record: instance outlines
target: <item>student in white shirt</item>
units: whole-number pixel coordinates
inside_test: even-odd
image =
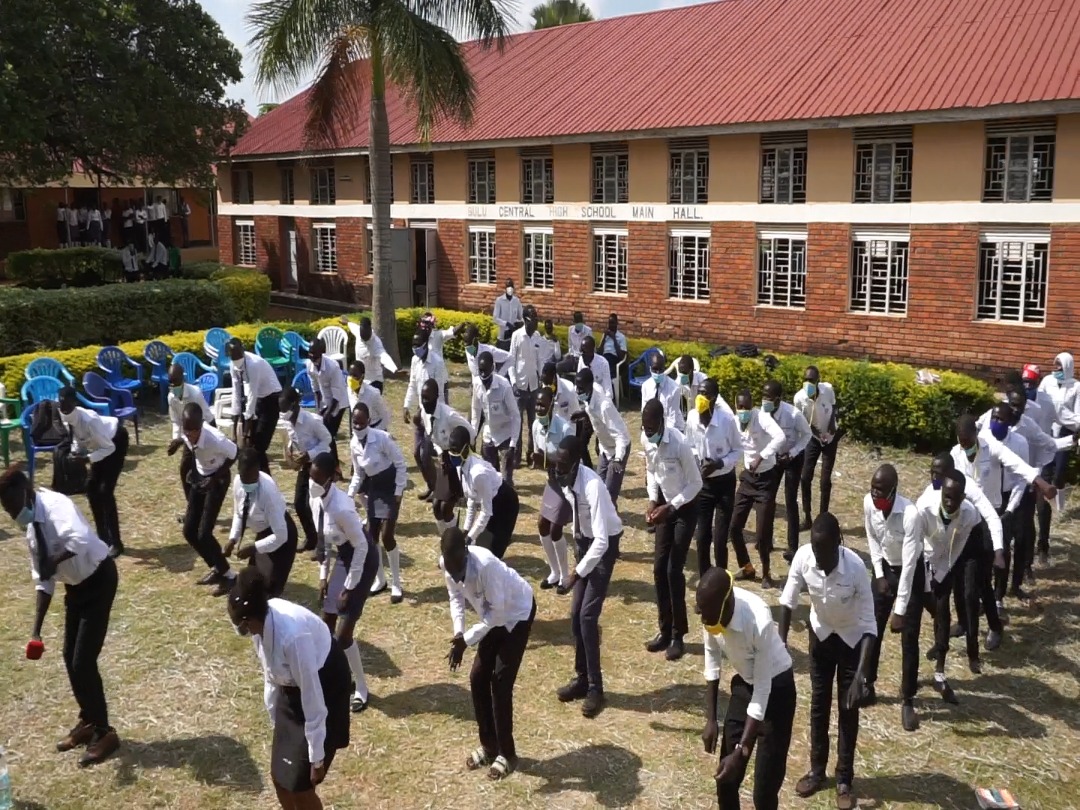
[[[562,358],[562,353],[560,341],[554,332],[554,322],[550,319],[546,319],[543,324],[543,332],[541,335],[541,345],[539,363],[541,369],[548,363],[558,364]]]
[[[578,402],[583,409],[574,417],[579,424],[591,426],[591,435],[595,435],[599,448],[599,457],[596,472],[604,481],[613,502],[617,504],[622,485],[630,449],[630,435],[626,424],[611,398],[607,393],[608,389],[597,384],[590,369],[585,368],[577,372],[575,383]],[[580,433],[585,442],[591,437]]]
[[[86,495],[93,515],[97,535],[110,547],[110,556],[115,557],[123,553],[118,510],[115,493],[127,454],[129,442],[128,431],[115,417],[102,416],[91,410],[79,407],[75,389],[67,386],[59,391],[59,407],[62,422],[67,427],[72,440],[71,455],[90,467],[86,485]]]
[[[130,246],[134,246],[136,241],[135,236],[135,211],[132,203],[129,199],[121,214],[122,220],[122,238],[125,247]]]
[[[80,226],[78,209],[74,205],[67,207],[67,219],[69,239],[69,245],[73,246],[81,242]]]
[[[418,321],[417,331],[423,336],[427,349],[426,361],[431,369],[431,375],[438,380],[442,388],[442,395],[444,400],[449,400],[449,373],[446,365],[444,353],[445,341],[458,336],[463,332],[465,325],[460,323],[457,327],[442,329],[436,328],[436,319],[433,313],[425,312]]]
[[[902,725],[909,732],[917,729],[918,721],[913,704],[918,685],[919,643],[925,586],[925,568],[923,557],[922,525],[915,504],[898,493],[898,476],[894,466],[886,464],[878,468],[871,479],[870,490],[864,497],[864,524],[874,575],[874,603],[877,626],[877,639],[867,675],[867,695],[863,705],[872,705],[876,700],[876,681],[886,625],[895,633],[901,633],[902,664],[901,671]]]
[[[482,435],[482,457],[497,470],[501,472],[503,479],[512,486],[514,469],[517,464],[517,447],[520,437],[522,422],[522,413],[513,387],[508,380],[494,373],[494,362],[491,354],[483,353],[477,357],[477,375],[472,382],[471,419],[474,432]]]
[[[785,560],[790,561],[798,547],[800,527],[798,503],[799,491],[805,448],[813,436],[804,415],[792,405],[782,400],[783,388],[777,380],[768,380],[763,387],[762,411],[774,420],[785,433],[785,442],[777,456],[777,467],[782,475],[785,492],[785,506],[787,529],[787,549],[784,553]],[[778,491],[781,482],[779,474],[773,482]]]
[[[563,528],[572,521],[572,509],[555,481],[555,459],[562,439],[575,433],[575,426],[555,412],[554,399],[551,389],[544,386],[539,392],[536,405],[536,419],[531,427],[535,452],[532,459],[533,468],[547,472],[547,481],[541,501],[538,520],[538,533],[550,570],[548,577],[540,581],[541,590],[556,588],[559,596],[570,592],[566,586],[569,576],[567,542],[563,534]]]
[[[707,378],[701,385],[686,419],[686,436],[691,445],[702,476],[703,486],[698,498],[699,515],[696,533],[698,569],[700,577],[711,567],[714,554],[717,566],[726,569],[728,564],[727,544],[734,504],[736,485],[735,467],[742,452],[741,438],[736,418],[722,407],[717,382]]]
[[[412,338],[413,354],[410,365],[410,374],[404,401],[404,421],[414,425],[413,455],[428,487],[416,496],[423,502],[432,499],[435,483],[435,470],[431,463],[432,451],[421,422],[419,412],[414,419],[411,410],[415,403],[422,402],[421,390],[428,388],[427,382],[433,382],[437,399],[445,400],[445,390],[434,366],[434,362],[429,356],[428,342],[425,333],[417,331]]]
[[[324,780],[337,752],[348,747],[350,738],[349,693],[350,670],[343,651],[319,617],[304,607],[280,598],[270,598],[265,580],[255,567],[242,570],[228,600],[228,615],[238,636],[251,636],[264,676],[264,702],[274,731],[271,753],[271,778],[281,807],[290,809],[323,807],[315,789]]]
[[[681,387],[666,371],[668,363],[662,352],[655,352],[651,358],[650,368],[651,376],[641,386],[642,411],[648,402],[658,400],[663,409],[665,423],[669,426],[681,431],[685,428],[685,418],[681,407],[682,397]]]
[[[342,315],[341,322],[352,334],[355,340],[354,347],[355,359],[363,363],[369,383],[382,394],[384,387],[384,370],[392,374],[397,372],[398,368],[392,357],[386,352],[382,340],[373,332],[370,318],[365,316],[357,323],[352,322],[346,317]]]
[[[675,661],[682,657],[684,650],[683,638],[688,631],[685,592],[685,562],[698,520],[698,495],[702,486],[701,473],[691,444],[681,432],[665,425],[664,407],[656,399],[647,401],[642,413],[642,445],[645,453],[648,500],[645,518],[647,523],[655,527],[655,546],[653,576],[657,597],[659,631],[646,645],[647,650],[654,653],[664,651],[667,660]]]
[[[706,753],[713,754],[719,739],[721,747],[715,777],[719,808],[736,808],[740,806],[739,789],[756,746],[753,800],[755,810],[778,810],[779,794],[785,778],[796,704],[796,688],[791,657],[780,637],[769,606],[757,595],[736,587],[730,573],[719,567],[706,572],[698,583],[696,600],[703,624],[706,690],[706,723],[702,738]],[[722,657],[726,657],[734,670],[722,730],[718,723],[718,698]]]
[[[128,244],[121,250],[120,255],[123,268],[124,278],[126,282],[133,283],[140,280],[141,273],[138,256],[134,244]]]
[[[110,725],[104,689],[98,667],[98,661],[107,633],[118,580],[117,568],[106,544],[98,538],[73,502],[65,496],[45,489],[35,490],[20,467],[12,466],[0,474],[0,505],[22,531],[30,553],[32,574],[37,594],[31,638],[26,648],[26,658],[39,659],[44,652],[41,634],[57,581],[65,585],[63,653],[73,695],[79,707],[79,720],[56,749],[62,753],[87,745],[79,765],[88,766],[105,760],[119,748],[120,742],[115,729]]]
[[[463,339],[466,363],[472,379],[478,375],[477,359],[480,354],[486,352],[491,353],[496,373],[506,376],[510,353],[492,344],[481,342],[479,338],[479,330],[474,324],[470,323],[465,326],[463,334]]]
[[[366,404],[359,402],[352,411],[350,449],[353,473],[348,492],[349,497],[364,494],[368,530],[379,558],[376,580],[372,587],[374,593],[379,593],[387,587],[379,546],[380,541],[385,548],[391,571],[391,604],[398,604],[403,601],[400,567],[400,550],[396,544],[395,532],[402,496],[407,483],[407,471],[402,451],[388,432],[370,427],[370,412]]]
[[[463,426],[453,428],[446,451],[452,471],[458,478],[462,495],[467,504],[465,519],[462,527],[471,541],[491,550],[494,555],[501,560],[512,541],[520,506],[518,496],[513,487],[504,480],[490,463],[471,454],[470,446],[473,434]]]
[[[584,323],[584,317],[582,312],[576,311],[572,315],[573,321],[568,330],[568,346],[566,355],[558,364],[558,374],[571,374],[578,370],[578,361],[582,353],[582,343],[585,338],[593,335],[592,329]]]
[[[566,421],[571,421],[575,413],[581,410],[574,381],[558,376],[556,364],[548,363],[541,370],[541,385],[552,392],[554,412]]]
[[[805,369],[803,386],[794,395],[794,407],[805,417],[813,435],[806,447],[801,476],[801,493],[803,521],[799,529],[804,530],[812,523],[811,498],[814,477],[819,459],[822,461],[818,514],[829,511],[832,486],[832,475],[841,434],[837,426],[837,402],[833,385],[820,381],[820,373],[816,366],[811,365]]]
[[[592,718],[599,714],[605,704],[601,663],[599,621],[619,551],[623,525],[603,479],[596,473],[581,463],[583,443],[576,436],[566,436],[561,442],[555,460],[556,483],[572,507],[577,564],[571,571],[566,585],[573,593],[571,608],[571,627],[575,645],[575,676],[567,685],[556,690],[559,702],[583,701],[581,710],[583,717]]]
[[[1056,436],[1069,435],[1080,432],[1080,382],[1074,376],[1074,359],[1071,353],[1062,352],[1055,357],[1052,374],[1043,378],[1039,385],[1039,391],[1046,395],[1054,415],[1053,428]],[[1057,455],[1054,464],[1052,483],[1061,490],[1064,486],[1066,470],[1069,458],[1068,452],[1062,451]],[[1060,491],[1056,503],[1059,512],[1064,510],[1064,493]],[[1040,544],[1040,554],[1044,553]]]
[[[793,558],[781,599],[780,638],[786,645],[793,611],[798,605],[800,593],[807,590],[810,598],[809,645],[811,691],[810,727],[811,735],[811,770],[796,784],[795,792],[804,799],[821,790],[825,783],[829,749],[829,728],[835,682],[838,689],[838,737],[836,774],[837,806],[840,810],[851,810],[857,805],[852,789],[856,743],[859,729],[859,708],[866,695],[866,679],[876,642],[876,627],[870,578],[862,560],[854,551],[841,545],[841,531],[836,517],[827,512],[819,515],[812,526],[810,543],[800,548]]]
[[[597,354],[595,350],[595,339],[590,335],[582,340],[581,348],[582,352],[576,367],[577,371],[588,369],[593,374],[594,380],[605,391],[609,397],[614,398],[614,389],[610,367],[602,355]]]
[[[63,248],[67,247],[71,241],[68,230],[67,219],[67,204],[61,201],[57,206],[56,213],[56,230],[58,243],[58,247]]]
[[[597,349],[609,365],[610,377],[614,385],[622,385],[622,381],[618,376],[618,364],[626,358],[628,350],[628,344],[625,336],[618,328],[619,324],[618,315],[614,313],[609,315],[607,329],[601,337]]]
[[[273,478],[259,469],[259,458],[253,448],[245,448],[237,453],[237,474],[232,485],[233,505],[233,517],[229,540],[224,550],[225,557],[235,556],[258,569],[265,579],[268,596],[272,598],[281,596],[293,566],[298,548],[298,534],[296,526],[287,510],[285,500]],[[241,545],[249,527],[255,534],[254,542]]]
[[[169,274],[168,252],[163,242],[153,237],[150,243],[149,251],[144,262],[144,277],[155,280],[162,280],[167,278]]]
[[[286,453],[299,466],[294,491],[294,508],[305,536],[305,544],[300,551],[314,551],[317,543],[317,530],[309,505],[309,493],[311,464],[315,457],[323,453],[330,453],[333,440],[322,419],[310,411],[304,410],[301,406],[299,393],[290,386],[281,392],[279,411],[283,414],[287,434]]]
[[[371,591],[378,569],[378,551],[363,526],[353,500],[334,484],[338,461],[328,452],[323,452],[312,460],[310,489],[311,507],[319,533],[318,558],[320,565],[319,600],[323,606],[323,618],[347,658],[355,686],[351,702],[351,711],[358,714],[366,709],[370,698],[358,645],[354,642],[354,631]],[[336,548],[336,563],[329,563],[330,553]]]
[[[476,435],[470,422],[439,398],[439,389],[434,381],[430,380],[424,384],[421,394],[421,409],[417,417],[420,431],[429,454],[426,458],[420,459],[426,466],[421,466],[421,471],[429,482],[433,514],[439,535],[447,528],[459,525],[455,509],[462,495],[460,480],[447,452],[452,432],[459,427],[465,428],[474,442]]]
[[[519,447],[522,443],[521,430],[523,426],[527,429],[535,420],[535,396],[540,387],[540,373],[542,366],[543,339],[537,331],[537,314],[535,308],[530,305],[523,308],[524,325],[512,333],[509,351],[508,374],[519,412],[517,443]],[[527,435],[528,452],[526,457],[531,458],[533,451],[533,443],[530,431]],[[516,461],[520,464],[520,452]]]
[[[1026,410],[1029,416],[1048,434],[1053,436],[1056,411],[1051,396],[1041,388],[1042,373],[1038,364],[1024,364],[1021,374],[1021,384],[1028,403]],[[1050,505],[1036,493],[1036,512],[1038,520],[1037,548],[1040,565],[1045,566],[1048,562],[1050,524],[1052,515]],[[1042,474],[1048,480],[1054,481],[1054,461],[1043,467]],[[1028,569],[1025,573],[1029,583],[1034,582],[1033,566],[1029,565]]]
[[[182,427],[183,409],[189,403],[194,403],[202,408],[204,423],[216,426],[212,412],[201,390],[196,386],[185,381],[185,373],[182,366],[173,363],[169,370],[169,381],[168,408],[172,431],[171,440],[182,452],[180,467],[181,482],[186,501],[190,491],[189,474],[193,468],[194,460],[192,453],[182,441]]]
[[[87,215],[87,242],[94,247],[100,245],[102,236],[102,218],[100,210],[95,204],[89,208]]]
[[[340,365],[326,356],[326,346],[323,339],[317,338],[311,342],[306,366],[319,413],[332,439],[331,452],[337,457],[336,442],[342,420],[348,410],[348,389],[344,373]]]
[[[181,227],[182,247],[187,248],[190,242],[189,219],[191,215],[191,208],[187,201],[181,195],[179,198],[179,211]]]
[[[679,387],[681,400],[680,410],[685,418],[692,409],[695,398],[701,391],[701,387],[709,377],[702,372],[694,370],[694,358],[689,355],[682,355],[676,363],[676,375],[675,379]],[[725,409],[732,415],[730,407],[724,402],[721,407]]]
[[[518,760],[513,733],[513,690],[536,613],[536,604],[531,587],[519,574],[486,549],[468,544],[461,529],[449,528],[441,536],[441,565],[448,593],[454,634],[447,659],[452,672],[458,670],[467,647],[476,647],[476,653],[470,673],[470,686],[481,745],[466,760],[467,769],[474,771],[488,766],[488,778],[495,781],[503,779],[515,770]],[[467,605],[477,613],[479,621],[467,629],[465,618]]]
[[[367,367],[363,361],[357,360],[350,364],[348,377],[346,381],[348,386],[349,411],[352,412],[356,405],[362,402],[367,406],[371,417],[370,426],[386,431],[390,431],[392,419],[389,408],[380,389],[366,379]]]
[[[514,282],[507,278],[505,290],[505,296],[499,296],[494,303],[492,317],[498,328],[497,346],[505,350],[509,349],[510,340],[513,332],[523,324],[523,308],[520,299],[515,296]]]
[[[756,535],[757,548],[762,566],[762,582],[764,587],[773,587],[769,566],[769,557],[772,548],[777,478],[776,459],[785,441],[784,432],[775,421],[753,406],[751,392],[744,388],[736,397],[736,415],[739,427],[744,469],[740,476],[732,512],[730,535],[738,566],[735,576],[736,581],[756,579],[757,574],[750,560],[745,541],[744,531],[751,509],[755,511],[757,528]]]
[[[232,338],[225,346],[231,361],[230,373],[232,384],[232,396],[234,420],[242,422],[244,439],[260,453],[260,466],[263,472],[271,472],[267,452],[277,427],[280,415],[279,401],[282,386],[270,364],[260,356],[245,350],[243,342],[237,338]]]

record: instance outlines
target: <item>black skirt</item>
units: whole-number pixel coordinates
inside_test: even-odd
[[[384,470],[372,476],[366,476],[360,488],[360,492],[365,495],[368,516],[381,520],[388,520],[397,517],[398,507],[396,496],[396,468],[391,465]]]
[[[268,595],[272,598],[281,596],[293,566],[298,546],[298,535],[296,526],[290,514],[286,513],[285,518],[287,526],[287,538],[284,544],[270,554],[256,553],[249,561],[249,565],[256,566],[267,582]],[[272,533],[269,528],[257,534],[257,539],[262,539]]]
[[[291,792],[305,792],[313,789],[310,777],[310,762],[304,726],[305,720],[299,687],[280,687],[278,701],[275,708],[275,723],[271,759],[271,775],[275,784]],[[337,750],[349,746],[351,674],[345,654],[332,637],[329,654],[318,674],[327,710],[323,765],[328,771]]]
[[[350,592],[344,613],[346,617],[355,622],[361,615],[378,572],[380,549],[368,537],[367,542],[367,551],[360,579],[355,588]],[[347,542],[337,547],[337,558],[329,577],[326,599],[323,604],[323,613],[330,615],[343,615],[338,609],[337,602],[344,587],[353,558],[354,548]]]
[[[458,469],[454,468],[449,462],[449,455],[444,452],[442,456],[441,463],[438,467],[435,488],[432,495],[436,501],[455,502],[463,497],[463,492]]]

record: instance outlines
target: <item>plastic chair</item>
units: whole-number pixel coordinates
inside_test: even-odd
[[[63,381],[68,385],[75,386],[75,376],[59,361],[50,357],[38,357],[25,368],[24,375],[27,380],[43,376],[52,377]]]
[[[208,358],[213,360],[224,353],[224,348],[226,344],[232,337],[228,331],[222,328],[215,327],[208,330],[204,338],[204,351]]]
[[[112,387],[134,393],[143,385],[143,369],[141,365],[130,357],[117,346],[105,346],[99,352],[97,358],[98,367],[104,372],[105,379]],[[135,369],[135,379],[123,376],[127,366]]]
[[[662,353],[660,349],[654,346],[647,349],[630,363],[628,368],[629,384],[632,388],[636,388],[640,396],[640,390],[643,383],[651,377],[651,364],[653,356]],[[642,372],[639,374],[635,372],[638,367]]]
[[[282,343],[284,336],[280,329],[273,327],[263,327],[256,336],[255,347],[255,352],[270,364],[278,376],[283,378],[287,376],[291,362],[290,358],[283,352]]]
[[[302,370],[294,376],[291,386],[299,392],[301,400],[301,407],[311,409],[317,407],[317,401],[315,397],[308,372],[306,370]]]
[[[302,369],[302,361],[310,347],[310,343],[297,333],[293,331],[288,331],[284,333],[282,341],[282,350],[289,357],[292,371],[295,373]]]
[[[130,419],[133,424],[135,435],[136,445],[139,445],[139,420],[138,411],[130,391],[114,387],[99,375],[94,372],[86,372],[83,377],[83,386],[87,394],[95,401],[105,403],[110,409],[110,415],[118,419],[121,423],[126,419]]]
[[[678,363],[681,356],[675,358],[669,365],[664,374],[672,375],[670,374],[678,374]],[[696,373],[700,371],[700,363],[697,358],[692,357],[693,365],[693,369]]]
[[[199,387],[208,405],[212,405],[215,392],[218,388],[218,375],[212,372],[201,375],[194,384]]]
[[[26,473],[32,484],[36,465],[35,458],[38,452],[52,452],[58,445],[36,445],[30,432],[34,414],[41,401],[32,404],[23,410],[20,419],[20,424],[24,448],[26,452],[28,461]]]
[[[22,407],[19,398],[0,396],[0,405],[7,411],[4,415],[0,415],[0,456],[2,456],[5,468],[10,465],[9,444],[9,434],[16,429],[21,429],[21,413]],[[0,394],[5,393],[0,390]]]
[[[158,384],[161,398],[160,411],[163,413],[167,412],[167,408],[169,385],[168,373],[169,369],[169,359],[174,352],[162,341],[152,341],[144,348],[144,356],[150,367],[150,382]]]
[[[192,383],[198,380],[203,374],[216,372],[214,368],[204,363],[195,355],[189,352],[180,352],[173,357],[173,363],[179,365],[183,368],[186,381]]]
[[[348,340],[348,334],[344,329],[339,326],[328,326],[320,330],[317,337],[325,342],[326,346],[326,356],[330,359],[337,362],[343,366],[345,362]]]
[[[38,376],[26,381],[21,388],[20,395],[22,402],[28,405],[48,400],[59,401],[59,391],[69,384],[54,377],[48,376]]]

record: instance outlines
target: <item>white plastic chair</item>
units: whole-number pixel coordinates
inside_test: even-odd
[[[680,357],[674,360],[668,367],[665,372],[665,374],[678,373],[678,364]],[[700,371],[700,364],[697,358],[692,358],[693,364],[693,369],[696,373]]]
[[[348,334],[344,329],[339,326],[327,326],[318,333],[317,337],[325,342],[326,348],[326,356],[344,366],[346,358],[346,352],[348,341]]]
[[[628,360],[629,356],[627,352],[622,359],[617,362],[615,369],[615,375],[612,381],[614,392],[614,399],[617,409],[621,404],[622,371]]]

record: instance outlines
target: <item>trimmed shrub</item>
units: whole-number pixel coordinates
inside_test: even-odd
[[[48,249],[36,249],[16,252],[8,255],[6,276],[23,287],[42,289],[58,289],[64,287],[92,287],[119,280],[123,272],[122,260],[118,251],[99,247],[79,247],[54,250]]]
[[[236,269],[240,272],[231,272],[227,268],[214,273],[210,285],[220,289],[228,301],[229,313],[227,323],[240,323],[258,320],[265,316],[270,303],[271,281],[265,274]]]
[[[214,273],[220,270],[222,267],[221,263],[216,261],[199,261],[201,262],[186,263],[181,266],[181,277],[186,279],[205,280],[210,280]]]

